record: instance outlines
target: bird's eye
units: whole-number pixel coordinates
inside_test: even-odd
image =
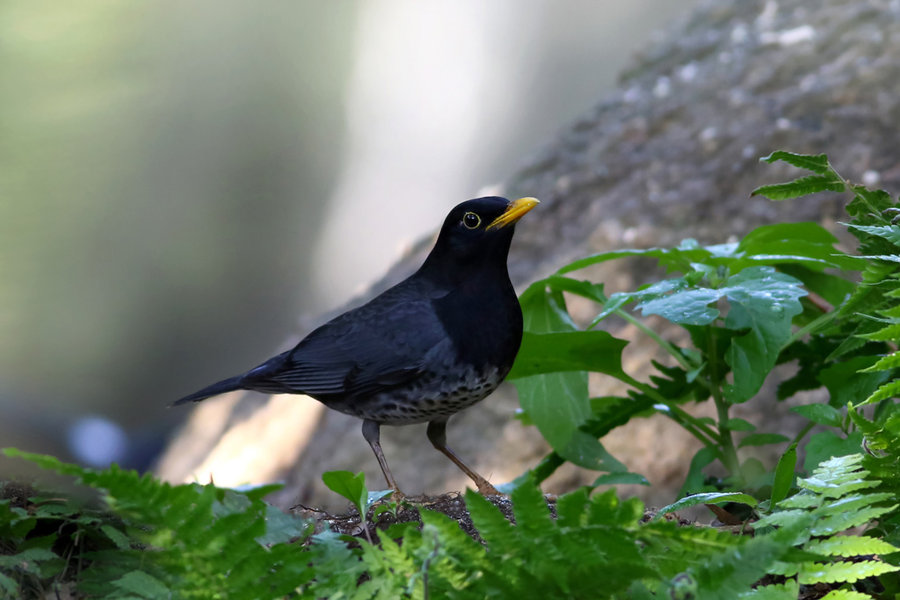
[[[463,218],[462,222],[465,227],[469,229],[475,229],[481,225],[481,219],[479,215],[473,212],[466,212]]]

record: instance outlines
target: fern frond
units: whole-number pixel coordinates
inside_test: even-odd
[[[833,556],[848,557],[870,555],[882,555],[900,551],[897,547],[881,539],[861,536],[842,536],[810,541],[804,547],[805,551],[826,556]]]
[[[852,590],[844,590],[833,590],[824,596],[823,596],[821,600],[872,600],[873,596]]]
[[[794,580],[789,580],[783,583],[764,586],[759,586],[751,591],[742,593],[738,597],[739,600],[797,600],[799,592],[799,584]]]
[[[846,561],[827,563],[809,563],[802,565],[798,578],[799,583],[804,584],[827,583],[854,583],[860,579],[876,576],[900,570],[900,566],[891,565],[880,561],[870,560],[871,561],[851,562]]]

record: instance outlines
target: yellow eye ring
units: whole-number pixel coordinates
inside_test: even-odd
[[[477,214],[471,211],[465,213],[462,220],[462,224],[468,229],[475,229],[479,227],[481,223],[481,217]]]

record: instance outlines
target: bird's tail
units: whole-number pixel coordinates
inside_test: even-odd
[[[181,405],[190,402],[199,402],[209,397],[244,388],[241,384],[242,376],[239,375],[220,381],[182,398],[174,402],[171,406]]]

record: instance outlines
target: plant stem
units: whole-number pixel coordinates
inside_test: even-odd
[[[723,396],[721,388],[721,381],[718,371],[720,357],[718,356],[716,336],[712,326],[708,326],[708,332],[709,346],[707,359],[710,382],[710,390],[716,407],[718,423],[718,438],[720,455],[724,466],[732,477],[738,477],[740,473],[740,465],[731,431],[727,426],[729,405]]]
[[[782,346],[779,351],[782,351],[795,342],[807,335],[815,332],[829,323],[837,317],[838,310],[836,309],[821,315],[794,332]]]
[[[707,425],[660,394],[656,389],[633,378],[626,374],[618,378],[667,408],[670,417],[705,445],[718,450],[717,434]]]
[[[808,422],[796,435],[789,445],[797,445],[811,430],[817,424],[813,422]]]
[[[664,350],[674,357],[677,362],[687,371],[691,371],[698,366],[693,364],[679,351],[677,347],[665,340],[658,334],[637,318],[620,308],[615,310],[614,313],[625,320],[638,328],[646,335],[652,339]]]

